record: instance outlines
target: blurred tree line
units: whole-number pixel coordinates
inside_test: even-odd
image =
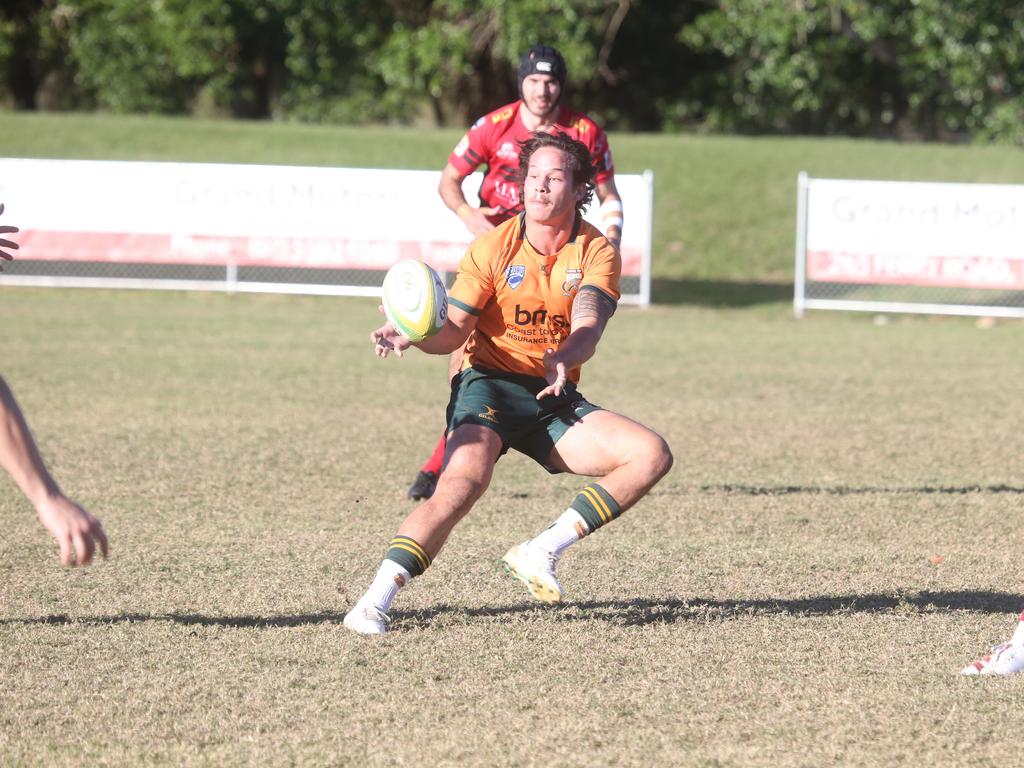
[[[556,45],[567,58],[570,75],[568,97],[614,129],[637,131],[701,130],[739,133],[816,134],[956,140],[975,139],[1024,143],[1024,4],[1005,0],[466,0],[4,0],[0,5],[0,103],[17,109],[80,110],[232,116],[321,122],[461,125],[516,97],[515,66],[521,53],[535,41]]]

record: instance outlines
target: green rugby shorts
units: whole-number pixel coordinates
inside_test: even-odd
[[[447,412],[448,433],[465,423],[487,427],[497,433],[502,441],[502,455],[512,448],[530,457],[551,473],[560,472],[547,464],[552,448],[568,429],[589,413],[601,409],[585,400],[573,383],[568,381],[560,396],[549,396],[537,401],[536,394],[548,385],[544,378],[477,367],[463,369],[452,381],[452,393]]]

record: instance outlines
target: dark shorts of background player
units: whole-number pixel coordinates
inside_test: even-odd
[[[550,473],[555,474],[561,471],[550,466],[547,461],[553,447],[568,429],[589,413],[601,409],[585,400],[572,382],[568,382],[560,396],[549,396],[537,401],[536,394],[549,384],[542,378],[477,367],[463,369],[452,381],[452,393],[447,412],[448,433],[463,424],[474,424],[492,429],[502,440],[502,455],[512,448],[532,458]]]

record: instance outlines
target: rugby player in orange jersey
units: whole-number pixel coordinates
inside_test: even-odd
[[[595,190],[601,205],[602,225],[609,240],[618,247],[622,233],[623,209],[614,178],[614,167],[606,135],[599,125],[586,115],[572,110],[560,102],[568,74],[562,54],[550,46],[538,45],[530,48],[522,57],[517,74],[521,98],[478,119],[453,150],[443,171],[438,191],[445,204],[457,214],[474,236],[482,235],[522,210],[518,180],[520,143],[529,139],[534,132],[559,130],[586,145],[595,167]],[[415,500],[430,498],[441,472],[446,439],[443,432],[431,455],[424,463],[408,490],[408,497]],[[482,207],[476,209],[468,204],[462,190],[462,182],[482,164],[486,169],[479,195]],[[448,381],[461,369],[462,350],[457,350],[449,358]]]
[[[526,210],[476,240],[464,256],[449,295],[448,322],[437,335],[413,345],[388,322],[370,334],[377,356],[384,358],[414,346],[433,354],[447,354],[467,344],[462,368],[453,381],[448,411],[447,463],[431,498],[421,503],[402,522],[369,588],[343,619],[346,628],[365,635],[386,633],[387,613],[399,589],[429,566],[458,522],[487,490],[497,459],[510,448],[526,454],[553,473],[566,472],[598,478],[584,487],[555,521],[537,536],[509,549],[503,559],[506,570],[525,584],[533,597],[547,603],[561,602],[563,593],[554,571],[561,554],[571,545],[614,519],[644,496],[673,465],[669,447],[657,433],[632,420],[589,403],[577,389],[581,366],[594,355],[604,330],[617,305],[621,268],[619,253],[597,229],[582,219],[581,212],[592,196],[594,169],[586,147],[565,135],[539,132],[522,147],[520,191]]]

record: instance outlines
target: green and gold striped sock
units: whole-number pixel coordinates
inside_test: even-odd
[[[391,541],[385,559],[394,561],[403,567],[413,577],[420,575],[429,567],[431,561],[421,546],[411,538],[406,536],[396,535]]]
[[[610,522],[621,514],[621,509],[619,505],[606,490],[596,483],[591,483],[578,494],[570,505],[570,509],[575,510],[584,520],[590,533]]]

